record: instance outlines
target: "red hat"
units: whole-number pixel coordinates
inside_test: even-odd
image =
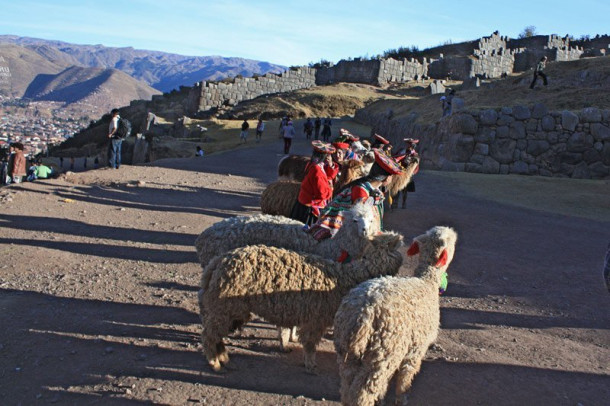
[[[334,153],[337,150],[330,144],[319,140],[315,140],[311,143],[314,149],[314,150],[321,153],[330,154]]]
[[[389,144],[390,142],[386,139],[380,135],[379,134],[375,134],[374,136],[376,140],[382,143],[383,144]]]
[[[404,138],[403,141],[410,144],[415,144],[419,143],[419,139],[408,138]]]
[[[347,130],[343,128],[340,129],[340,134],[344,137],[351,142],[356,141],[357,141],[360,139],[359,137],[352,134]]]
[[[401,161],[405,159],[406,155],[407,154],[402,154],[404,155],[399,155],[394,157],[395,160],[400,163]]]
[[[351,146],[347,143],[343,142],[335,142],[331,144],[338,149],[349,149],[350,147]]]
[[[400,165],[393,158],[388,156],[382,151],[378,149],[373,149],[375,157],[375,162],[380,166],[388,173],[392,175],[398,174],[402,172]]]

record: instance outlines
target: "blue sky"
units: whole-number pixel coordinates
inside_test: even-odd
[[[582,0],[577,2],[557,1],[429,1],[388,1],[252,0],[180,0],[66,1],[0,0],[0,33],[57,40],[81,44],[99,44],[116,47],[132,46],[136,48],[199,56],[210,55],[242,57],[286,65],[302,65],[324,59],[336,62],[342,58],[375,55],[392,48],[415,45],[422,48],[438,45],[448,40],[455,42],[475,39],[499,30],[501,34],[516,38],[525,26],[534,25],[540,34],[570,34],[576,37],[608,33],[610,9],[610,1]]]

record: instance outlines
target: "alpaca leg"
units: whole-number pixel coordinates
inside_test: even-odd
[[[217,357],[219,362],[224,365],[225,365],[229,362],[229,358],[228,351],[225,346],[225,345],[222,341],[218,343],[217,344],[217,349],[216,351],[218,355]]]
[[[402,191],[402,209],[406,209],[407,195],[407,191],[406,189]]]
[[[303,346],[304,352],[304,361],[307,372],[312,373],[316,373],[316,367],[317,367],[315,358],[316,352],[316,348],[320,341],[324,333],[325,329],[324,327],[317,329],[313,330],[301,328],[299,336],[299,340]]]
[[[297,342],[298,340],[298,336],[297,327],[295,326],[293,326],[290,332],[290,342]]]
[[[280,351],[283,352],[288,352],[291,350],[286,347],[290,337],[290,329],[285,328],[281,327],[277,327],[278,336],[280,347]]]
[[[411,387],[415,375],[419,372],[421,365],[421,357],[417,357],[417,358],[409,360],[402,364],[397,373],[396,378],[396,405],[407,405],[408,399],[408,395],[407,393]]]

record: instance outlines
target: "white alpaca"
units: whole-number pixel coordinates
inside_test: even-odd
[[[423,235],[416,237],[408,253],[413,255],[419,252],[420,258],[414,277],[395,277],[389,276],[370,280],[362,283],[350,291],[344,298],[336,314],[334,324],[334,343],[337,354],[341,380],[341,400],[343,405],[358,406],[373,405],[384,397],[391,379],[396,376],[396,402],[406,404],[406,392],[410,389],[413,378],[418,372],[428,347],[436,340],[440,324],[439,291],[443,274],[453,258],[457,236],[453,229],[446,227],[434,227]]]

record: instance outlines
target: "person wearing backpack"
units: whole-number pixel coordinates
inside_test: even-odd
[[[119,114],[119,110],[115,108],[111,110],[112,117],[109,126],[109,132],[108,137],[110,141],[109,167],[119,169],[121,162],[121,149],[123,138],[119,134],[119,124],[121,119]]]

